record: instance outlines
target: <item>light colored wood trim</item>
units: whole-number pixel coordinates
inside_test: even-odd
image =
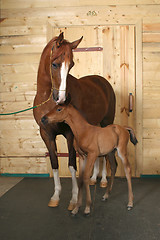
[[[136,24],[136,134],[138,141],[138,143],[136,147],[136,175],[137,177],[141,175],[139,174],[142,174],[143,168],[143,150],[142,152],[143,141],[142,136],[143,138],[143,120],[142,122],[143,117],[142,104],[143,104],[142,85],[142,22],[140,19]]]

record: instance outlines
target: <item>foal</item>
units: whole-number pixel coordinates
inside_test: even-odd
[[[136,137],[132,129],[128,127],[122,127],[118,125],[113,124],[103,128],[95,126],[89,124],[77,110],[70,104],[68,105],[58,105],[49,113],[44,116],[41,121],[44,126],[51,123],[65,121],[69,125],[73,132],[74,136],[74,142],[75,148],[78,152],[80,157],[79,187],[78,200],[75,208],[73,209],[72,214],[76,215],[79,209],[82,204],[82,188],[84,183],[86,190],[86,205],[84,213],[89,214],[90,213],[91,199],[89,184],[91,174],[95,161],[98,156],[105,156],[109,153],[116,149],[120,158],[121,158],[124,168],[128,184],[128,211],[133,207],[133,197],[131,179],[131,170],[130,165],[128,161],[127,154],[127,145],[129,140],[129,136],[132,143],[136,145],[137,141]],[[103,201],[107,199],[112,187],[112,183],[111,185],[108,184],[107,191],[103,197]],[[85,157],[87,157],[85,168],[83,165]],[[112,170],[112,164],[111,167]]]

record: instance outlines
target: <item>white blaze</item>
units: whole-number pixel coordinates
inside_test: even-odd
[[[61,68],[60,72],[61,76],[61,82],[59,90],[59,101],[58,99],[57,103],[63,103],[66,99],[66,81],[69,68],[67,63],[66,65],[65,62],[63,62]]]

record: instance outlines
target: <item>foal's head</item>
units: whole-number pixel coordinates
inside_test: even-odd
[[[66,82],[67,76],[70,70],[74,65],[73,59],[73,55],[72,50],[76,48],[79,44],[81,41],[83,37],[71,43],[65,40],[62,32],[58,37],[56,37],[52,47],[51,53],[50,60],[51,71],[50,72],[54,89],[53,92],[53,99],[58,103],[64,103],[66,99]]]
[[[65,105],[56,105],[54,109],[50,112],[44,116],[42,117],[41,121],[44,126],[48,124],[53,123],[61,122],[65,121],[68,115],[68,110],[69,106]]]

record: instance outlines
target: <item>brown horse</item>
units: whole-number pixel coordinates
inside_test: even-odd
[[[90,123],[94,125],[100,124],[101,126],[105,126],[113,122],[115,113],[115,94],[109,82],[102,77],[94,75],[85,77],[78,79],[69,74],[69,70],[74,66],[72,50],[76,48],[83,38],[71,43],[63,39],[63,32],[59,36],[54,38],[47,44],[42,53],[39,66],[37,80],[37,93],[34,102],[34,106],[38,106],[33,112],[36,121],[40,127],[40,133],[49,151],[55,186],[55,190],[48,205],[49,206],[54,207],[58,205],[61,190],[61,186],[58,171],[58,164],[56,143],[55,140],[57,135],[63,135],[67,140],[69,155],[69,167],[72,177],[72,198],[70,202],[69,209],[72,209],[77,200],[78,188],[76,180],[76,153],[73,146],[73,134],[69,126],[64,123],[55,123],[48,124],[46,128],[43,127],[41,123],[41,118],[52,110],[57,103],[65,103],[67,96],[71,96],[73,105],[82,112],[86,120]],[[110,154],[110,158],[116,162],[114,154]]]
[[[92,170],[97,157],[100,156],[105,156],[109,153],[116,149],[120,158],[121,158],[124,168],[128,184],[128,194],[129,192],[128,201],[128,211],[133,207],[133,197],[131,179],[131,170],[129,162],[127,156],[127,145],[130,137],[131,142],[135,145],[137,144],[137,140],[135,135],[132,129],[128,127],[122,127],[119,125],[112,124],[104,128],[103,128],[89,124],[75,108],[70,104],[69,105],[57,106],[49,113],[42,118],[42,123],[46,126],[52,123],[65,121],[70,127],[74,135],[74,140],[75,148],[78,152],[80,157],[80,167],[79,184],[79,188],[78,201],[76,206],[72,212],[72,214],[76,215],[82,203],[82,187],[84,183],[86,191],[86,203],[85,214],[89,214],[90,212],[91,199],[89,185],[89,181]],[[103,197],[104,200],[108,198],[108,195],[112,188],[108,189]],[[86,155],[87,158],[85,167],[82,166]],[[112,161],[111,166],[112,168]]]

